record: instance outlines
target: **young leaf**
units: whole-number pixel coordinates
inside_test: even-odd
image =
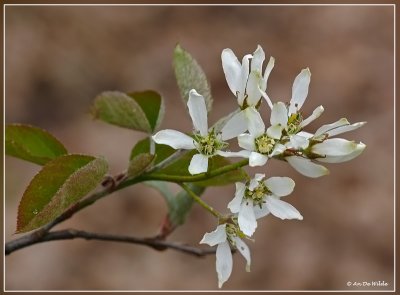
[[[247,176],[244,170],[240,168],[214,177],[203,181],[194,182],[197,186],[221,186],[230,184],[239,181],[241,181],[247,178]],[[185,154],[181,157],[156,173],[173,175],[186,176],[190,175],[188,168],[191,160],[193,156],[198,151],[192,151]],[[218,168],[231,164],[229,160],[221,156],[217,155],[209,158],[209,166],[208,173]]]
[[[27,232],[42,226],[52,221],[72,205],[76,203],[83,197],[95,188],[102,180],[108,169],[107,162],[102,158],[97,158],[85,155],[66,155],[57,158],[47,163],[37,175],[31,181],[24,193],[18,208],[17,233]]]
[[[148,90],[148,91],[128,93],[128,95],[136,101],[139,105],[145,114],[150,125],[152,132],[153,132],[158,128],[161,123],[164,116],[165,108],[164,102],[160,94],[154,91]]]
[[[157,164],[164,160],[174,153],[175,151],[174,149],[166,145],[156,144],[155,142],[155,151],[156,157],[154,163],[155,164]],[[141,140],[135,145],[131,151],[130,160],[131,160],[140,154],[145,153],[149,153],[150,151],[150,138],[148,137],[142,140]]]
[[[174,50],[173,65],[178,86],[180,90],[181,94],[184,99],[185,103],[187,102],[190,89],[196,89],[197,92],[202,95],[205,99],[208,111],[210,111],[212,107],[212,101],[211,90],[205,74],[201,67],[193,57],[178,44]]]
[[[173,229],[180,225],[184,224],[187,216],[194,202],[192,198],[188,194],[184,189],[176,195],[171,192],[166,182],[156,181],[147,181],[146,184],[158,190],[162,194],[166,201],[168,209],[168,218],[170,224]],[[194,184],[188,184],[194,193],[195,192],[199,197],[205,190],[205,187],[198,186]]]
[[[139,104],[127,94],[116,91],[110,91],[102,93],[96,97],[92,111],[94,117],[102,120],[108,123],[113,124],[118,126],[143,132],[152,133],[152,128],[147,118],[145,113]]]
[[[142,153],[136,156],[135,156],[130,160],[128,170],[128,177],[132,178],[138,176],[144,172],[153,162],[156,156],[148,153]]]
[[[67,154],[67,150],[56,138],[46,131],[34,126],[19,124],[10,124],[5,127],[5,154],[15,157],[41,165],[45,164],[49,161],[63,155]]]

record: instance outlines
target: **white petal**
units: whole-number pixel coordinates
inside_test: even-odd
[[[290,194],[293,190],[295,186],[295,183],[291,178],[287,177],[270,177],[272,178],[268,178],[265,182],[265,184],[270,191],[275,195],[279,197],[286,196]]]
[[[193,174],[191,175],[207,172],[208,168],[208,157],[204,156],[206,155],[199,154],[195,154],[192,158],[188,169],[190,174]]]
[[[175,149],[185,149],[189,150],[197,148],[196,147],[193,138],[181,132],[174,130],[169,129],[165,129],[158,132],[154,135],[152,137],[155,142],[159,144],[163,144],[168,145],[174,148]]]
[[[311,162],[311,160],[307,159],[297,156],[291,156],[285,158],[288,163],[298,172],[308,177],[315,178],[323,176],[329,174],[329,170],[323,166]]]
[[[259,89],[261,94],[266,101],[271,110],[272,110],[273,106],[271,99],[269,97],[265,91],[263,91],[260,87]]]
[[[336,128],[346,126],[350,124],[346,118],[341,118],[341,119],[333,123],[324,125],[322,126],[315,132],[314,137],[318,137],[324,134],[329,131],[336,129]]]
[[[262,77],[260,72],[256,71],[252,71],[249,76],[249,77],[246,88],[247,100],[246,99],[248,106],[256,106],[259,102],[261,98],[262,95],[260,91],[260,86],[259,86],[262,80]]]
[[[300,123],[300,127],[303,128],[319,117],[324,111],[324,109],[322,105],[318,107],[313,111],[312,115],[311,115]]]
[[[332,137],[342,133],[352,131],[361,127],[365,125],[367,123],[365,122],[359,122],[353,124],[339,127],[329,131],[326,133],[330,136],[328,137]]]
[[[222,225],[218,225],[216,229],[213,231],[209,233],[205,233],[202,240],[199,242],[202,244],[207,244],[211,246],[216,246],[214,245],[220,244],[226,241],[227,240],[226,229],[225,231],[226,225],[227,224],[220,224]]]
[[[255,140],[253,136],[249,134],[245,133],[244,134],[240,134],[238,137],[238,144],[240,147],[249,151],[255,151]]]
[[[273,215],[281,219],[295,219],[302,220],[303,218],[302,216],[297,209],[288,203],[280,200],[278,198],[272,197],[271,196],[266,198],[266,206]]]
[[[255,138],[259,137],[265,133],[265,126],[262,118],[258,111],[253,107],[249,107],[245,109],[246,120],[247,118],[248,129],[251,135]]]
[[[273,57],[270,57],[270,58],[264,73],[263,82],[261,88],[264,91],[264,93],[267,88],[267,82],[270,74],[274,66],[275,60]]]
[[[317,158],[316,160],[320,162],[329,163],[339,163],[348,161],[353,159],[358,156],[362,153],[366,146],[366,145],[362,143],[358,143],[356,148],[353,152],[344,156],[328,156],[324,158]]]
[[[220,289],[224,283],[228,280],[231,274],[233,265],[232,255],[230,247],[228,242],[223,242],[225,243],[218,244],[216,252],[216,269],[218,277],[218,285]]]
[[[299,132],[295,135],[301,136],[305,138],[310,139],[312,137],[313,137],[314,134],[308,132],[302,131]]]
[[[236,189],[235,196],[229,203],[227,207],[229,208],[232,213],[237,213],[240,211],[240,207],[244,196],[245,190],[245,186],[243,183],[237,182],[234,184],[236,185]]]
[[[297,134],[290,136],[290,140],[287,144],[286,146],[289,148],[298,149],[305,149],[308,147],[309,143],[309,142],[308,138],[306,138]]]
[[[274,149],[270,155],[270,157],[272,157],[278,155],[282,153],[286,150],[286,147],[283,145],[278,143],[278,144],[275,145]]]
[[[249,158],[251,153],[252,152],[245,150],[241,150],[243,151],[236,152],[218,151],[215,153],[217,154],[224,157],[236,157]]]
[[[254,212],[256,219],[259,219],[263,217],[268,215],[270,212],[266,206],[264,205],[266,204],[262,204],[262,205],[261,209],[259,206],[255,206],[253,207],[254,211]]]
[[[223,140],[228,140],[238,136],[238,135],[247,131],[247,119],[246,119],[244,111],[237,112],[234,116],[229,119],[221,130],[222,141]]]
[[[246,90],[246,86],[249,76],[249,61],[252,56],[251,54],[250,54],[243,56],[241,70],[238,86],[239,85],[238,91],[242,94],[244,95]],[[241,105],[243,104],[243,100],[241,103],[239,100],[239,104]]]
[[[321,143],[316,144],[312,146],[311,151],[314,153],[324,156],[324,155],[329,156],[344,156],[350,154],[356,150],[357,148],[357,144],[353,141],[349,141],[345,139],[339,138],[334,138],[332,139],[328,139]]]
[[[223,50],[221,55],[222,63],[223,70],[229,87],[233,94],[236,96],[238,91],[239,91],[239,82],[241,71],[241,65],[239,61],[236,56],[231,49],[228,48]]]
[[[260,74],[262,70],[262,65],[265,59],[265,54],[261,46],[259,45],[258,45],[256,50],[253,54],[253,56],[251,62],[251,71],[258,71]]]
[[[202,136],[206,136],[208,134],[207,111],[206,105],[205,102],[204,97],[198,93],[197,93],[195,89],[191,89],[189,93],[189,98],[187,103],[189,111],[189,113],[192,119],[193,123],[195,129],[199,131]]]
[[[240,229],[244,234],[248,236],[252,236],[255,231],[257,227],[257,222],[254,214],[253,205],[253,201],[251,200],[244,200],[246,201],[242,202],[240,210],[238,216],[238,222]]]
[[[256,152],[251,152],[251,153],[249,157],[249,165],[250,167],[261,166],[265,165],[268,160],[268,156],[266,156]]]
[[[280,125],[271,125],[267,130],[267,132],[266,132],[269,137],[276,139],[280,139],[282,134],[282,129],[283,131],[284,127]]]
[[[234,237],[234,240],[236,244],[236,247],[242,255],[246,260],[246,271],[249,272],[250,272],[251,260],[251,256],[250,251],[248,247],[240,238],[236,237]]]
[[[258,186],[260,181],[261,181],[265,178],[265,174],[257,173],[253,179],[251,179],[250,183],[248,188],[249,188],[250,191],[252,191]]]
[[[289,111],[289,116],[292,114],[297,112],[302,106],[308,94],[308,90],[310,82],[311,75],[310,70],[307,68],[301,71],[295,79],[292,88],[292,97],[290,102]]]
[[[271,125],[279,125],[284,127],[284,129],[287,125],[288,117],[288,112],[286,107],[284,103],[280,102],[274,104],[272,110],[270,120]]]

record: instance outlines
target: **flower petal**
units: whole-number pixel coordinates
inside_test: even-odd
[[[319,117],[324,111],[324,109],[322,105],[320,106],[318,106],[309,117],[305,119],[300,123],[300,127],[303,128]]]
[[[275,60],[274,57],[270,57],[269,61],[265,70],[263,79],[261,88],[264,92],[267,88],[267,83],[269,76],[271,72],[274,67]]]
[[[259,219],[269,214],[270,212],[266,206],[264,205],[266,204],[262,204],[261,208],[258,206],[254,206],[253,208],[255,217],[257,218],[255,219]]]
[[[246,91],[246,86],[248,81],[249,75],[249,61],[252,56],[253,55],[249,54],[243,57],[242,62],[241,71],[238,83],[239,89],[238,87],[239,94],[240,92],[243,96],[243,100],[244,99],[244,95]],[[239,101],[239,105],[241,106],[243,105],[243,101]]]
[[[335,138],[331,139],[328,139],[321,143],[316,144],[312,146],[311,151],[316,154],[318,154],[324,156],[344,156],[350,154],[356,150],[357,148],[357,144],[353,141],[349,141],[345,139],[339,138]]]
[[[292,114],[297,112],[302,106],[308,94],[308,90],[310,82],[311,75],[310,70],[307,68],[301,71],[295,79],[292,88],[292,97],[290,102],[289,111],[289,116]]]
[[[265,174],[257,173],[254,178],[250,180],[250,182],[249,187],[248,187],[250,191],[252,191],[258,186],[260,181],[261,181],[265,178]]]
[[[195,129],[199,131],[202,136],[206,136],[208,134],[207,111],[206,105],[205,102],[204,97],[198,93],[195,89],[191,89],[189,93],[189,98],[187,104],[189,111],[189,113],[192,119],[193,123]]]
[[[327,156],[323,158],[317,158],[316,160],[320,162],[329,163],[339,163],[348,161],[353,159],[358,156],[362,153],[366,146],[366,145],[360,142],[357,146],[355,150],[351,153],[344,156]]]
[[[256,152],[251,152],[251,153],[249,157],[249,165],[250,167],[261,166],[265,165],[268,160],[268,156],[266,156]]]
[[[240,207],[244,196],[245,190],[245,184],[238,182],[236,182],[235,185],[236,185],[236,189],[235,196],[229,203],[227,207],[229,208],[232,213],[237,213],[240,211]]]
[[[332,137],[342,133],[352,131],[361,127],[365,125],[368,122],[359,122],[353,124],[339,127],[329,131],[327,133],[329,137]]]
[[[286,147],[283,145],[279,143],[275,145],[274,149],[270,155],[270,157],[272,157],[278,155],[282,153],[286,150]]]
[[[279,197],[286,196],[290,194],[293,190],[295,186],[295,183],[291,178],[287,177],[270,177],[272,178],[268,178],[265,182],[265,184],[270,191],[275,195]]]
[[[262,118],[258,111],[253,107],[249,107],[244,111],[246,116],[248,127],[248,129],[251,135],[255,138],[260,136],[264,134],[265,132],[265,126]]]
[[[185,149],[189,150],[197,148],[196,147],[193,138],[181,132],[174,130],[169,129],[165,129],[158,132],[154,135],[152,137],[155,142],[159,144],[163,144],[168,145],[174,148],[175,149]]]
[[[291,157],[286,157],[285,160],[298,172],[308,177],[315,178],[323,176],[329,174],[329,170],[325,167],[324,166],[313,163],[311,160],[307,159],[297,156],[289,156]]]
[[[294,219],[303,220],[302,216],[297,209],[290,204],[279,199],[271,196],[270,196],[266,198],[266,206],[273,215],[281,219]]]
[[[218,277],[218,285],[220,289],[224,283],[228,280],[231,274],[233,265],[233,262],[231,250],[228,242],[226,240],[226,242],[219,244],[218,244],[216,252],[216,269]]]
[[[244,150],[237,152],[221,151],[217,151],[216,154],[217,154],[224,157],[236,157],[249,158],[251,153],[252,152],[245,150]]]
[[[290,136],[290,141],[285,145],[289,148],[298,149],[305,149],[308,147],[309,143],[309,142],[308,138],[306,138],[297,134]]]
[[[222,141],[223,140],[228,140],[238,136],[238,135],[243,133],[247,131],[247,120],[244,111],[237,112],[234,116],[229,119],[221,130]]]
[[[267,135],[272,138],[280,140],[282,133],[282,129],[283,131],[284,127],[280,125],[271,125],[267,130]]]
[[[260,86],[259,86],[262,80],[262,77],[260,72],[256,71],[252,71],[249,75],[249,77],[246,88],[247,99],[246,101],[248,106],[252,106],[254,107],[258,104],[260,100],[262,95],[260,91]]]
[[[193,174],[191,175],[207,172],[208,168],[208,157],[204,156],[206,155],[199,154],[195,154],[192,158],[188,169],[190,174]]]
[[[223,70],[229,87],[233,94],[236,96],[238,91],[239,91],[239,82],[241,71],[241,65],[239,61],[236,56],[231,49],[228,48],[223,50],[221,55],[222,63]]]
[[[254,214],[253,205],[253,201],[251,200],[244,200],[246,201],[242,202],[240,210],[238,216],[238,222],[240,229],[244,234],[248,236],[252,236],[255,231],[257,227],[257,222]]]
[[[234,242],[235,240],[236,247],[242,255],[246,260],[246,271],[249,272],[250,272],[251,260],[251,256],[250,251],[248,247],[240,238],[236,237],[234,237]]]
[[[205,233],[202,240],[199,242],[202,244],[207,244],[211,246],[216,246],[214,245],[220,244],[226,241],[227,240],[226,229],[225,231],[226,225],[227,224],[220,224],[222,225],[218,225],[216,229],[213,231],[209,233]]]
[[[271,99],[269,97],[266,92],[261,89],[261,87],[259,87],[260,92],[263,97],[266,101],[271,110],[272,110],[273,106]]]
[[[270,120],[271,125],[279,125],[284,127],[284,129],[287,125],[288,119],[288,112],[285,104],[281,102],[277,102],[279,103],[274,104],[272,110]]]
[[[260,73],[262,72],[262,65],[265,59],[265,54],[261,46],[259,45],[258,45],[256,50],[253,54],[253,56],[251,62],[251,71],[256,71]]]
[[[339,127],[341,127],[346,126],[350,124],[346,118],[341,118],[341,119],[333,123],[324,125],[322,126],[315,132],[314,137],[318,137],[322,135]]]
[[[249,134],[245,133],[238,135],[238,145],[242,148],[249,151],[255,151],[255,140],[253,136]]]
[[[295,135],[301,136],[305,138],[310,139],[312,136],[313,138],[313,134],[308,132],[302,131],[299,132]]]

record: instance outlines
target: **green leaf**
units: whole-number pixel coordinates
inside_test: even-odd
[[[192,198],[188,194],[184,189],[176,195],[171,192],[166,182],[156,181],[147,181],[146,184],[158,190],[162,194],[166,201],[168,209],[168,217],[171,224],[173,228],[178,226],[184,224],[187,216],[191,209],[194,202]],[[205,187],[198,186],[194,184],[188,184],[192,191],[199,196],[205,191]]]
[[[203,70],[194,58],[178,44],[174,50],[173,65],[178,86],[180,90],[181,94],[186,104],[188,99],[189,91],[192,89],[194,89],[205,98],[206,103],[208,112],[212,107],[212,101],[211,90],[205,74]]]
[[[17,231],[19,233],[30,231],[51,222],[72,205],[76,203],[96,187],[102,180],[108,169],[107,162],[102,158],[97,158],[85,155],[66,155],[57,158],[47,163],[37,175],[31,181],[24,193],[18,208]]]
[[[242,169],[241,168],[222,174],[206,180],[202,181],[195,182],[196,185],[203,186],[218,186],[227,185],[235,182],[240,181],[247,179],[247,173]],[[192,156],[198,152],[194,150],[190,152],[185,154],[181,157],[156,173],[164,174],[184,176],[190,176],[188,169]],[[221,156],[217,155],[209,158],[209,168],[208,173],[218,168],[231,164],[229,160]]]
[[[67,153],[66,149],[56,138],[46,131],[34,126],[19,124],[10,124],[5,127],[5,154],[15,157],[41,165],[45,164],[49,161]]]
[[[102,93],[96,97],[92,110],[93,116],[97,119],[99,119],[111,124],[126,128],[149,133],[152,133],[152,128],[147,118],[145,113],[139,104],[127,94],[116,91],[110,91]]]
[[[136,101],[139,105],[145,114],[150,125],[152,132],[154,132],[158,128],[161,123],[164,116],[165,111],[165,107],[164,102],[160,94],[154,91],[148,90],[148,91],[128,93],[128,95]]]
[[[173,154],[175,151],[174,149],[166,145],[159,144],[155,144],[155,151],[156,157],[154,163],[155,165],[159,163]],[[130,160],[142,153],[149,153],[150,151],[150,138],[148,137],[142,140],[141,140],[135,145],[131,151]]]
[[[130,160],[128,170],[128,177],[132,178],[138,176],[144,172],[153,162],[156,156],[148,153],[142,153],[136,156],[135,156]]]

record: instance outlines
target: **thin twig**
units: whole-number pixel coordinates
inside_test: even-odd
[[[90,232],[72,229],[65,229],[67,230],[62,230],[44,233],[39,239],[35,234],[36,233],[29,234],[5,244],[5,255],[8,255],[15,251],[32,245],[51,241],[75,239],[80,238],[80,239],[106,241],[117,242],[142,245],[147,246],[159,251],[170,249],[199,257],[215,253],[215,249],[202,249],[178,243],[169,242],[155,238],[141,238],[129,236],[123,236]]]

